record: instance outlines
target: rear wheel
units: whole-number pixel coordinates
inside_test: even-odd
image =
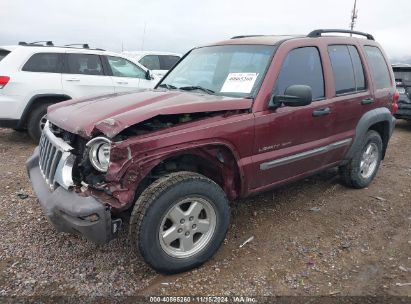
[[[348,164],[340,167],[339,171],[343,181],[346,185],[356,188],[363,188],[369,185],[377,173],[382,157],[382,141],[380,135],[375,131],[371,130],[367,132],[364,143],[361,149],[358,150]]]
[[[164,273],[176,273],[188,270],[199,266],[211,258],[218,249],[225,237],[229,225],[230,213],[229,205],[224,192],[215,182],[199,174],[188,172],[179,172],[169,174],[157,180],[144,191],[137,201],[131,216],[130,225],[130,238],[148,264],[157,271]]]
[[[36,142],[38,142],[40,138],[42,130],[47,120],[46,116],[47,112],[47,107],[51,105],[51,103],[46,103],[48,104],[41,104],[34,108],[29,117],[27,125],[28,132],[31,138]]]

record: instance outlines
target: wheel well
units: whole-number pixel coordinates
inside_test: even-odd
[[[23,128],[27,127],[27,122],[31,112],[38,106],[44,104],[52,103],[56,103],[71,99],[71,97],[67,95],[37,95],[39,96],[34,96],[29,102],[26,107],[23,113],[22,117],[20,121],[19,127],[23,127]]]
[[[389,137],[389,123],[386,121],[381,121],[370,126],[369,130],[373,130],[377,132],[381,137],[383,145],[382,158],[383,159],[384,159],[386,151],[388,145]]]
[[[235,158],[232,152],[224,146],[212,146],[210,147],[204,147],[191,150],[178,155],[171,156],[165,159],[151,170],[151,171],[147,176],[148,179],[154,180],[166,174],[171,172],[186,171],[195,172],[203,175],[217,183],[225,192],[229,199],[233,200],[239,197],[241,188],[241,181],[240,172]]]

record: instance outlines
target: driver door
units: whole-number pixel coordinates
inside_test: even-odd
[[[250,183],[253,189],[281,182],[318,169],[324,165],[324,156],[330,143],[328,139],[329,130],[332,125],[332,114],[328,103],[325,97],[325,89],[323,72],[319,50],[315,47],[301,47],[290,50],[283,60],[281,70],[276,82],[273,95],[284,95],[285,90],[292,85],[306,85],[311,87],[313,98],[311,105],[295,107],[285,106],[256,113],[254,162],[257,167],[258,176]]]

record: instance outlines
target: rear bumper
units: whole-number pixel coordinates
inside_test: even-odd
[[[26,165],[29,177],[32,183],[32,186],[45,213],[49,221],[55,226],[58,231],[82,235],[89,240],[100,245],[106,243],[115,237],[121,224],[121,219],[112,220],[110,210],[95,198],[90,196],[86,197],[81,196],[73,191],[66,190],[62,187],[58,187],[52,192],[41,174],[39,166],[39,151],[37,147],[32,156],[27,160]]]

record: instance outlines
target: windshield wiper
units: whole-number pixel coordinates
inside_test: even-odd
[[[201,86],[185,86],[183,87],[178,88],[181,90],[191,91],[194,90],[200,90],[205,92],[209,94],[213,94],[216,92],[210,89],[205,88]]]
[[[175,87],[175,86],[164,83],[161,84],[157,87],[165,88],[170,90],[171,89],[177,89],[177,87]]]

